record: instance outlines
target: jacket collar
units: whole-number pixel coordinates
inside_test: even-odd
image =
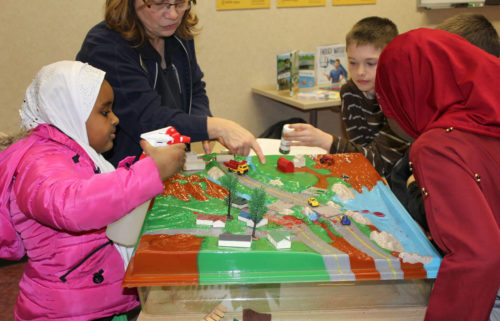
[[[154,48],[148,40],[146,40],[144,45],[136,49],[139,53],[144,59],[153,60],[159,63],[161,62],[161,57],[160,55]]]
[[[82,156],[88,159],[92,163],[93,163],[90,158],[82,147],[75,141],[70,137],[65,134],[56,127],[52,125],[46,124],[41,124],[34,129],[32,134],[47,139],[51,140],[67,147],[71,150],[75,152],[75,154],[80,155],[80,161]]]
[[[145,41],[144,45],[136,49],[143,59],[149,60],[153,60],[158,63],[161,63],[161,57],[159,53],[154,48],[149,41]],[[165,42],[165,58],[167,65],[171,64],[173,58],[172,58],[175,53],[179,47],[178,41],[175,36],[174,36],[164,38]]]

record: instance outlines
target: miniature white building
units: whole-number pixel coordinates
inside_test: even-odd
[[[271,242],[276,249],[290,249],[291,245],[290,234],[287,233],[282,231],[270,231],[267,235],[267,239]]]
[[[295,168],[299,168],[307,166],[306,165],[306,161],[304,155],[296,155],[293,159],[293,163],[295,167]]]
[[[252,236],[250,235],[246,235],[232,234],[227,232],[219,235],[218,244],[219,247],[235,247],[250,248],[251,246],[252,240]]]
[[[202,214],[198,214],[196,218],[196,224],[198,225],[202,225],[211,226],[215,228],[221,228],[225,227],[226,217],[227,216],[216,215]]]
[[[253,229],[254,223],[251,219],[249,213],[242,211],[238,216],[238,220],[245,222],[248,227],[252,227]],[[267,217],[263,217],[256,225],[256,228],[264,226],[268,224],[268,220]]]
[[[237,196],[232,196],[232,202],[231,206],[240,209],[242,209],[248,206],[248,201],[244,198]]]
[[[205,161],[194,152],[190,151],[192,152],[186,153],[186,158],[183,169],[186,171],[200,171],[205,169]]]
[[[226,162],[234,159],[234,155],[230,154],[217,154],[216,157],[216,161],[219,162]]]

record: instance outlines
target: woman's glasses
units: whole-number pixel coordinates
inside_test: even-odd
[[[191,7],[191,1],[186,0],[182,1],[177,1],[173,3],[169,3],[168,1],[156,0],[143,0],[146,6],[157,12],[164,11],[169,11],[173,6],[177,12],[177,13],[181,14],[183,13]]]

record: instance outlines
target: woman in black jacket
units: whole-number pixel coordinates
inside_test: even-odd
[[[161,0],[107,0],[105,7],[105,20],[92,28],[87,35],[77,56],[77,60],[86,62],[106,72],[106,78],[115,91],[115,112],[120,119],[115,146],[106,157],[115,165],[126,156],[139,156],[142,151],[139,144],[140,134],[168,126],[173,126],[183,135],[190,136],[192,141],[202,141],[205,152],[210,153],[209,139],[217,139],[234,154],[247,155],[252,148],[263,161],[264,157],[254,136],[235,122],[211,115],[202,72],[197,62],[193,38],[198,18],[190,9],[197,1],[178,0],[170,2]]]

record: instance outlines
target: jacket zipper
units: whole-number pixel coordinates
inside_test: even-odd
[[[103,244],[94,250],[83,259],[75,266],[69,270],[69,271],[59,278],[62,282],[66,282],[67,281],[66,277],[76,269],[79,267],[87,260],[96,253],[108,245],[112,245],[113,243],[110,239],[109,241]]]

